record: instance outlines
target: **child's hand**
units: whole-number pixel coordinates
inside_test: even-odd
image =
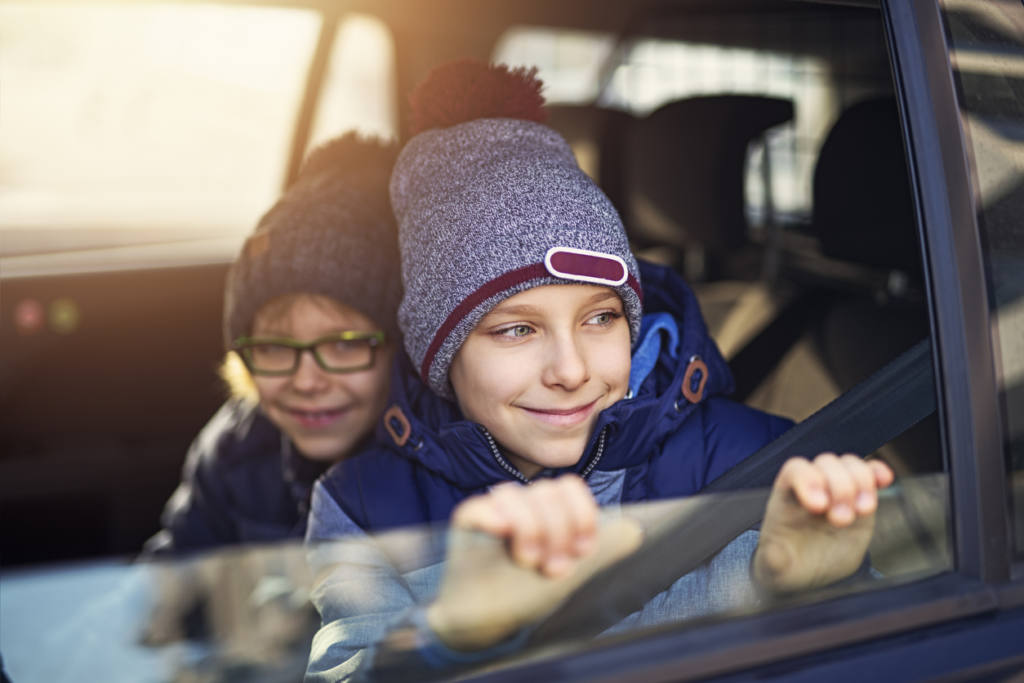
[[[464,650],[481,649],[507,638],[528,624],[534,623],[599,570],[635,549],[641,541],[640,526],[623,518],[599,525],[597,506],[585,482],[572,474],[524,486],[509,483],[496,486],[487,494],[467,499],[454,510],[445,576],[438,598],[427,610],[427,621],[440,639],[451,647]]]
[[[866,461],[852,454],[838,455],[823,452],[811,462],[801,458],[790,458],[783,466],[775,480],[768,503],[753,566],[754,576],[761,585],[774,591],[791,591],[826,585],[852,574],[860,567],[873,532],[878,489],[889,487],[894,477],[892,470],[879,460]]]

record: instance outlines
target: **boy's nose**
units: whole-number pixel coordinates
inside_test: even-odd
[[[574,335],[561,335],[551,338],[548,359],[544,369],[543,380],[548,386],[559,386],[568,390],[573,390],[583,385],[589,378],[589,370],[585,356],[582,352]]]
[[[291,378],[291,384],[297,390],[303,392],[309,392],[317,390],[326,384],[327,380],[325,371],[318,365],[311,352],[308,351],[301,354],[298,366]]]

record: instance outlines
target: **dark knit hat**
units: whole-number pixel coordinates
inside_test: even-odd
[[[397,338],[396,312],[401,291],[395,228],[387,193],[387,184],[397,151],[393,144],[361,139],[352,132],[322,145],[309,155],[295,181],[263,216],[227,274],[223,323],[224,342],[229,348],[238,337],[249,335],[255,314],[270,298],[298,292],[326,295],[359,311],[370,318],[393,339]]]
[[[556,132],[539,122],[546,117],[535,70],[515,69],[465,60],[438,67],[412,95],[413,119],[418,129],[400,154],[391,179],[391,198],[398,224],[405,293],[398,313],[407,351],[425,381],[441,396],[453,398],[447,372],[454,356],[478,321],[499,302],[517,293],[540,285],[578,282],[607,284],[621,296],[634,341],[640,329],[641,293],[638,269],[619,216],[609,200],[579,167],[567,142]]]

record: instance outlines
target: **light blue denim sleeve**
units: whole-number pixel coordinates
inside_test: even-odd
[[[305,678],[307,682],[333,682],[351,680],[358,672],[362,678],[373,659],[374,647],[387,636],[390,630],[407,618],[407,613],[416,607],[415,588],[398,572],[389,559],[376,545],[340,508],[319,483],[314,486],[307,536],[307,555],[316,579],[311,598],[321,617],[321,627],[314,636]]]
[[[640,609],[605,631],[603,635],[623,632],[733,610],[748,608],[757,604],[759,597],[750,575],[750,562],[757,545],[759,535],[757,531],[747,531],[740,535],[707,562],[674,582],[669,588],[655,596]]]

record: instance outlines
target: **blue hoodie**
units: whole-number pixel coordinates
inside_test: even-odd
[[[600,506],[691,495],[786,430],[792,423],[723,398],[734,388],[729,368],[707,331],[694,294],[671,269],[641,262],[645,314],[641,334],[634,348],[628,396],[602,412],[582,458],[573,467],[543,471],[538,476],[557,476],[571,471],[585,478]],[[447,519],[457,503],[500,482],[525,479],[490,443],[482,426],[464,419],[456,405],[435,395],[417,375],[403,354],[393,369],[390,412],[378,426],[373,447],[331,468],[315,485],[307,540],[313,542]],[[324,624],[314,643],[308,679],[339,677],[353,673],[366,652],[396,621],[380,626],[385,612],[407,611],[429,596],[416,586],[433,584],[440,576],[436,570],[428,578],[403,571],[401,599],[386,591],[372,608],[364,599],[362,608],[375,617],[359,621],[344,593],[359,582],[346,574],[355,565],[375,565],[376,572],[386,572],[385,561],[361,559],[339,567],[313,593]],[[327,550],[312,550],[314,564],[346,563]],[[408,429],[394,415],[397,409],[408,420]]]

